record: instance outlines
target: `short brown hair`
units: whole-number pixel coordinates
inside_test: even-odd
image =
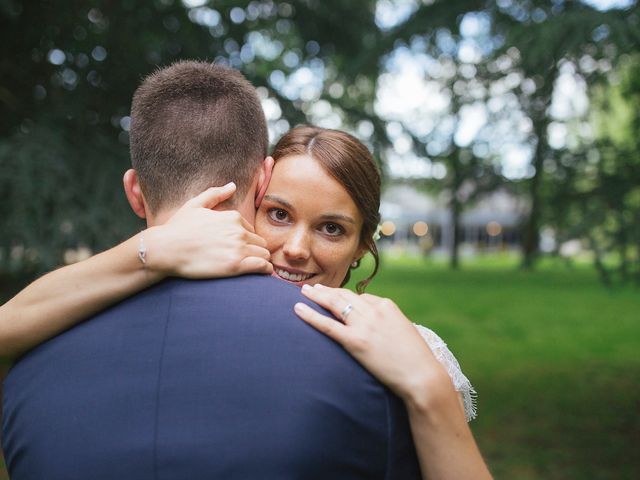
[[[157,71],[145,78],[134,94],[131,115],[130,149],[133,168],[138,172],[142,190],[152,212],[164,207],[173,207],[209,187],[235,181],[237,188],[236,199],[246,194],[257,168],[267,154],[268,136],[265,117],[255,89],[240,72],[223,66],[197,61],[180,61]]]
[[[360,235],[360,243],[373,255],[375,263],[373,273],[357,284],[357,291],[361,294],[378,271],[379,263],[379,255],[374,238],[380,218],[379,214],[381,182],[379,170],[370,152],[362,142],[346,132],[312,126],[299,126],[286,133],[278,142],[274,148],[272,155],[276,161],[281,158],[292,155],[308,155],[319,163],[331,177],[335,178],[346,190],[363,216],[363,225]],[[350,269],[342,283],[347,283],[350,277]]]

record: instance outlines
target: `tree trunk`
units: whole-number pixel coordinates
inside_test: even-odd
[[[524,227],[522,248],[523,250],[522,268],[527,269],[532,269],[538,253],[539,242],[540,196],[540,182],[542,174],[543,158],[544,149],[543,144],[547,140],[538,135],[538,142],[534,156],[533,165],[535,169],[535,173],[530,182],[530,187],[529,194],[531,202],[531,208]],[[546,130],[546,122],[543,121],[543,129]]]
[[[629,279],[628,248],[628,229],[622,212],[618,212],[618,219],[619,225],[617,238],[619,246],[618,247],[620,258],[620,262],[618,270],[622,283],[626,283]]]
[[[450,204],[451,224],[451,240],[450,265],[450,269],[459,269],[459,254],[460,232],[460,222],[461,206],[454,191]]]
[[[607,269],[602,260],[602,251],[597,242],[591,235],[588,239],[592,250],[594,254],[594,266],[598,273],[603,284],[607,287],[612,287],[612,281],[610,273]]]
[[[640,255],[637,254],[640,253],[640,244],[638,244],[637,246],[636,244],[636,249],[637,255],[635,263],[635,267],[632,274],[633,276],[634,281],[636,285],[640,285]]]
[[[457,147],[452,153],[452,161],[451,163],[452,177],[451,197],[449,205],[451,218],[451,235],[450,268],[455,270],[459,268],[460,219],[462,207],[458,197],[458,193],[462,182],[462,176],[460,160],[460,151]]]
[[[546,76],[543,86],[530,114],[534,125],[534,133],[536,137],[536,146],[532,162],[534,173],[530,181],[529,193],[531,204],[531,209],[523,230],[523,238],[522,242],[523,256],[521,267],[525,269],[532,269],[538,254],[541,207],[540,188],[543,175],[543,167],[544,159],[547,149],[547,129],[550,121],[547,111],[551,101],[557,69],[554,65]]]

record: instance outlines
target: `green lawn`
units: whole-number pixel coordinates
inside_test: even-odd
[[[515,259],[505,258],[480,259],[456,272],[448,270],[442,263],[420,259],[387,259],[369,292],[393,298],[411,319],[437,331],[448,343],[479,393],[479,418],[471,423],[474,433],[496,478],[513,479],[601,479],[640,478],[640,457],[637,453],[640,437],[640,291],[634,288],[606,290],[589,267],[577,266],[571,269],[553,262],[542,263],[538,271],[532,273],[517,271]]]
[[[640,290],[633,288],[606,290],[589,267],[579,265],[571,269],[555,262],[543,262],[537,272],[528,273],[516,270],[516,259],[509,257],[487,257],[463,266],[461,271],[452,272],[439,262],[413,258],[385,258],[380,272],[369,292],[393,298],[412,320],[434,329],[447,341],[479,393],[479,418],[470,424],[496,479],[613,479],[640,478],[640,381]]]

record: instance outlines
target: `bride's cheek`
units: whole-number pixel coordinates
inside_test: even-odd
[[[341,242],[328,240],[316,243],[314,250],[314,257],[317,262],[321,264],[326,274],[325,285],[333,287],[340,287],[348,271],[350,263],[350,258],[348,254],[348,248]]]
[[[277,249],[280,242],[279,238],[282,235],[278,235],[278,231],[269,225],[267,224],[261,224],[257,221],[255,227],[255,232],[265,240],[266,244],[266,248],[272,253]]]

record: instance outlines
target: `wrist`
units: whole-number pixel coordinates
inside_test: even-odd
[[[436,415],[442,412],[448,411],[451,407],[459,408],[458,395],[454,388],[450,378],[444,369],[437,369],[437,371],[430,371],[420,375],[415,375],[411,382],[407,384],[400,394],[409,411],[423,415]]]
[[[172,274],[163,258],[163,252],[161,236],[163,231],[158,227],[150,227],[140,232],[136,237],[137,259],[140,267],[148,274],[159,280]]]

